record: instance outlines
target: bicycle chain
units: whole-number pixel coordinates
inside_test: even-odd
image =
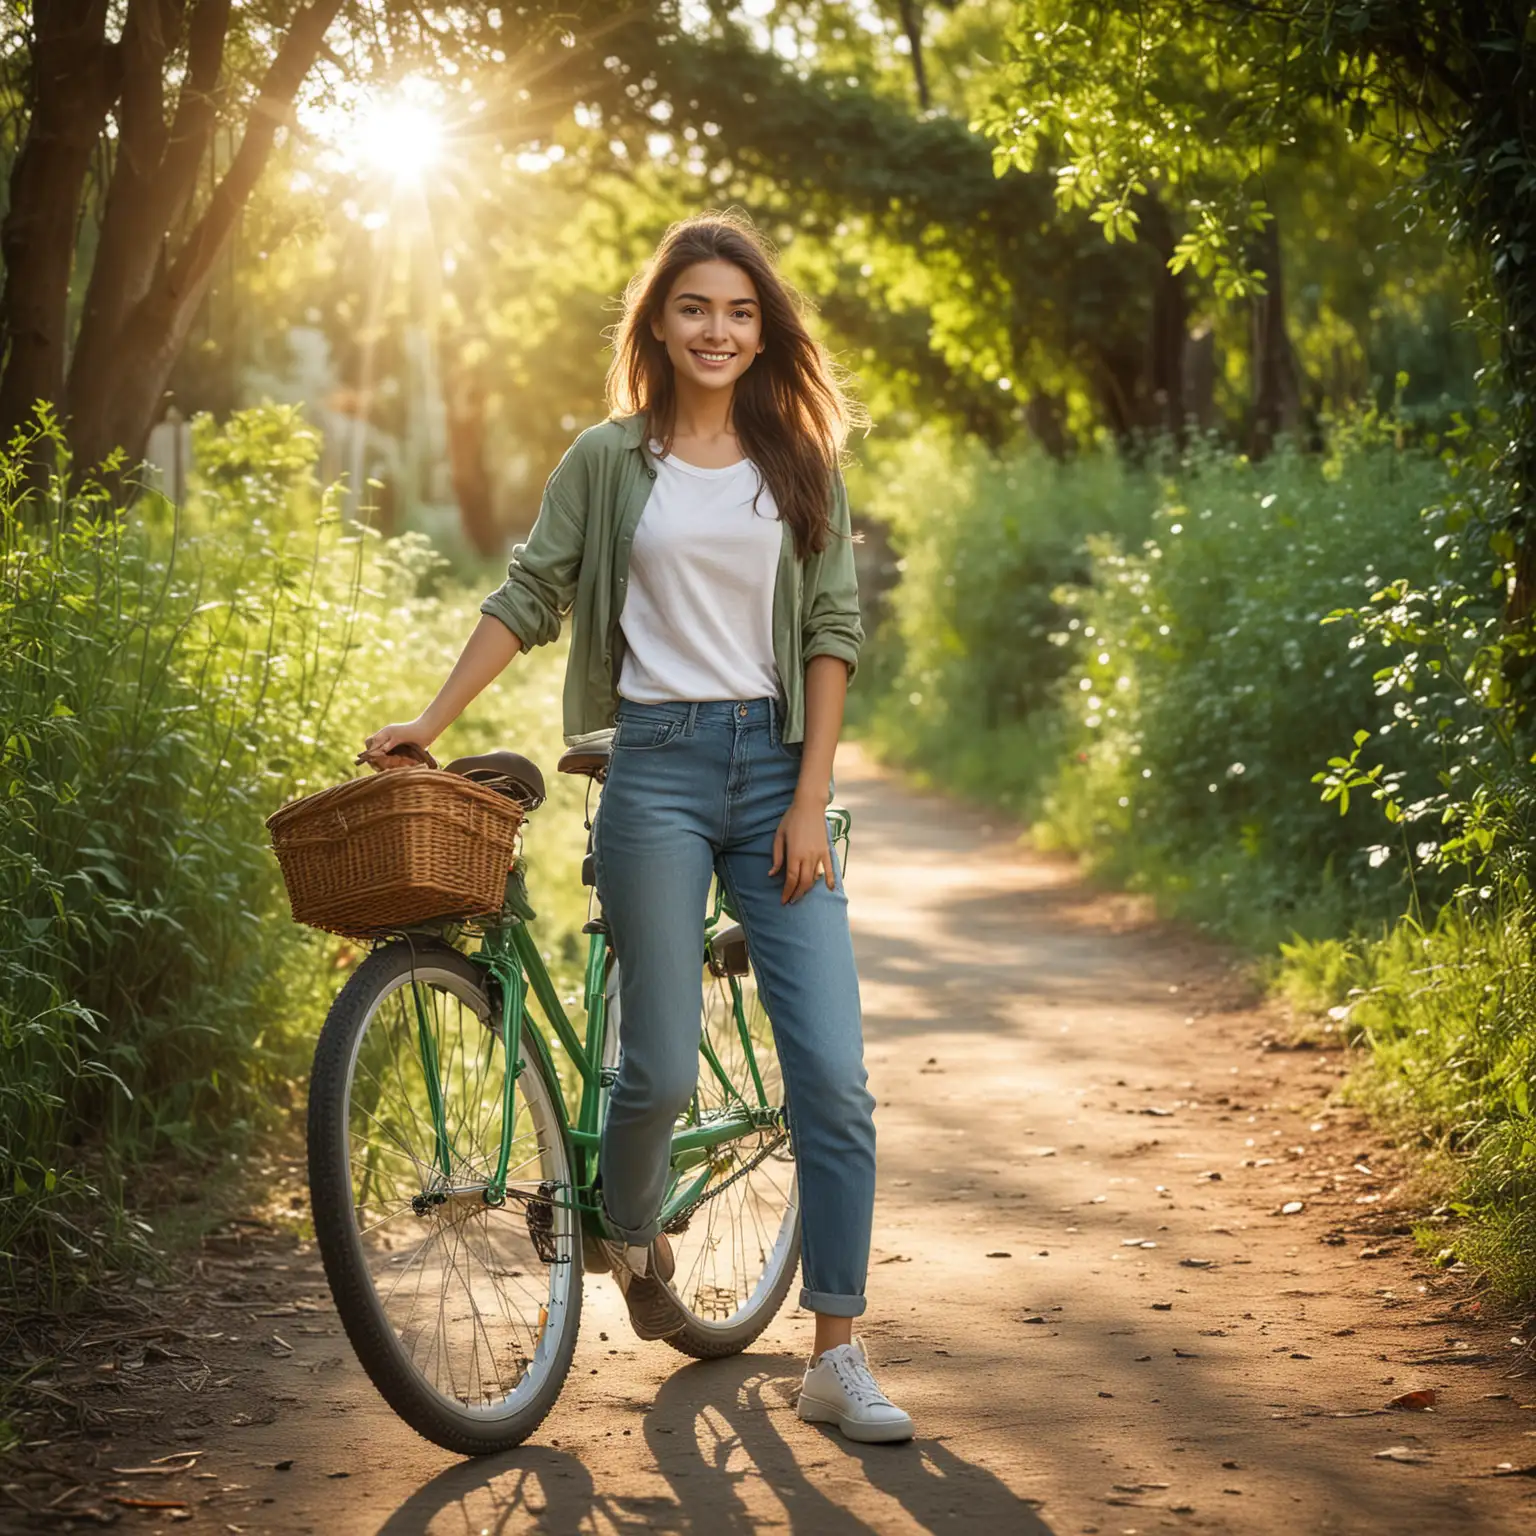
[[[780,1131],[772,1140],[758,1150],[748,1162],[724,1180],[705,1191],[701,1196],[675,1216],[664,1230],[670,1234],[682,1231],[697,1210],[758,1167],[788,1139],[786,1132]]]

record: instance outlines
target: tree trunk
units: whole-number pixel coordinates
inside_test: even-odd
[[[504,539],[495,517],[493,489],[486,458],[486,413],[487,393],[482,370],[476,365],[455,366],[444,390],[448,450],[452,484],[460,512],[462,530],[469,545],[481,556],[493,556],[502,553]]]
[[[1301,423],[1301,400],[1299,374],[1286,320],[1280,241],[1277,221],[1271,217],[1258,239],[1254,257],[1265,278],[1266,293],[1250,300],[1252,395],[1252,419],[1249,450],[1254,459],[1266,457],[1282,434],[1294,432]]]
[[[192,197],[216,123],[215,106],[231,0],[197,0],[191,18],[187,72],[180,91],[173,125],[166,127],[163,97],[164,62],[181,26],[180,0],[131,0],[123,36],[124,74],[118,142],[90,280],[85,297],[72,373],[86,380],[109,368],[135,305],[143,301],[163,271],[169,239]]]
[[[1148,416],[1150,423],[1181,439],[1187,427],[1184,369],[1189,320],[1189,301],[1183,276],[1170,270],[1169,263],[1176,249],[1174,229],[1166,208],[1159,198],[1149,196],[1141,200],[1142,235],[1160,257],[1160,267],[1153,292],[1148,341]]]
[[[262,82],[238,149],[202,214],[171,261],[157,255],[147,289],[133,297],[146,265],[143,241],[153,241],[158,251],[170,237],[169,221],[185,203],[175,187],[167,188],[158,218],[136,226],[139,245],[124,237],[120,264],[102,274],[103,288],[126,300],[123,305],[105,301],[86,313],[68,382],[71,441],[78,463],[92,467],[120,448],[132,463],[141,457],[173,367],[213,277],[216,264],[268,160],[279,129],[286,124],[297,90],[313,65],[342,0],[314,0],[295,16]],[[210,26],[220,18],[219,0],[203,0],[194,19],[194,45],[186,89],[208,85],[205,52],[202,76],[198,79],[198,20]],[[164,153],[190,154],[189,140],[174,127]],[[221,57],[223,32],[221,22],[217,33]]]
[[[0,301],[0,330],[8,344],[0,381],[0,442],[6,441],[27,421],[39,399],[62,407],[68,346],[67,305],[78,213],[92,153],[103,129],[116,89],[118,54],[104,39],[108,0],[38,0],[29,99],[31,121],[11,176],[9,210],[0,231],[0,259],[6,274]]]
[[[1185,384],[1185,407],[1187,418],[1203,431],[1215,425],[1215,391],[1219,368],[1214,325],[1208,320],[1203,320],[1187,337],[1184,349],[1183,373]]]

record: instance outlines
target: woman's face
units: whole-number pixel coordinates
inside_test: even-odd
[[[653,336],[663,342],[680,382],[685,379],[705,390],[730,389],[763,350],[761,309],[754,282],[743,270],[728,261],[712,260],[685,267],[674,280],[660,316],[652,321]]]

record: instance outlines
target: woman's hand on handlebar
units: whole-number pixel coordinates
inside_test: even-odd
[[[354,761],[380,771],[422,765],[437,767],[436,762],[427,748],[437,733],[424,725],[419,717],[416,721],[385,726],[368,737],[363,750]]]
[[[425,750],[430,747],[437,734],[425,721],[422,716],[412,721],[385,725],[365,739],[365,749],[368,754],[386,755],[396,751],[403,745],[415,745]]]
[[[419,748],[422,754],[439,735],[458,718],[468,704],[508,665],[521,649],[521,641],[501,621],[484,614],[434,701],[413,721],[385,725],[366,739],[365,749],[358,759],[377,767],[397,767],[419,757],[412,749]]]

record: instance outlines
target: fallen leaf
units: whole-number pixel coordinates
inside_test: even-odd
[[[1430,1409],[1436,1404],[1437,1396],[1435,1389],[1418,1389],[1399,1394],[1386,1404],[1387,1408],[1409,1411],[1422,1411]]]

